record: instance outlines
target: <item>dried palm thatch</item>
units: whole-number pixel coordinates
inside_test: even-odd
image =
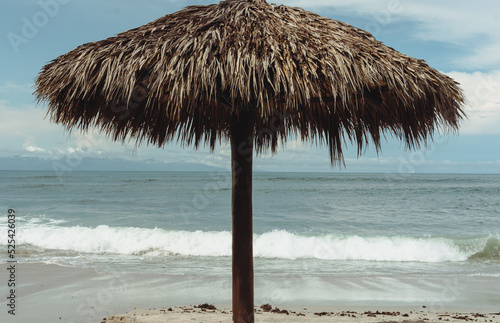
[[[377,149],[385,132],[390,133],[402,139],[410,149],[427,140],[438,127],[455,130],[464,114],[461,108],[464,98],[457,83],[445,75],[429,67],[424,61],[408,57],[374,39],[371,34],[344,23],[326,18],[299,8],[270,5],[263,0],[227,0],[217,5],[193,6],[102,41],[85,44],[47,64],[36,79],[36,99],[48,101],[51,120],[63,124],[69,129],[98,127],[118,141],[130,138],[161,146],[175,138],[186,144],[208,143],[212,149],[219,140],[230,137],[231,118],[246,110],[253,116],[256,151],[270,149],[274,152],[280,142],[285,142],[288,134],[298,134],[303,139],[311,139],[328,144],[332,162],[342,160],[342,145],[345,141],[356,142],[360,153],[371,139]]]

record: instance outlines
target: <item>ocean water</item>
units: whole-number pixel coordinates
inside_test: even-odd
[[[346,302],[442,300],[444,286],[450,282],[456,285],[455,301],[466,293],[468,278],[485,278],[487,287],[473,298],[484,305],[500,303],[500,210],[500,175],[303,173],[254,173],[254,257],[256,281],[256,299],[295,303],[342,301]],[[41,263],[142,275],[191,278],[200,284],[192,293],[203,293],[205,283],[207,292],[215,293],[212,282],[222,282],[226,292],[230,287],[231,263],[231,215],[230,211],[231,175],[224,172],[0,172],[1,205],[5,214],[9,208],[15,209],[17,217],[17,260],[21,263]],[[6,239],[0,239],[0,248],[6,250]],[[220,297],[226,302],[231,294]],[[6,230],[6,216],[1,226]]]

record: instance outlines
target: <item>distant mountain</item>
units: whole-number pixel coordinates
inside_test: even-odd
[[[93,158],[85,158],[73,160],[69,159],[49,160],[37,158],[17,156],[15,157],[0,157],[0,170],[12,170],[55,171],[147,171],[224,171],[224,169],[199,163],[164,163],[155,160],[137,161],[130,161],[119,159]]]

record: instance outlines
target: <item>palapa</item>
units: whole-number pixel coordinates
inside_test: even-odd
[[[332,163],[343,163],[342,145],[348,142],[356,143],[359,155],[371,141],[378,150],[385,133],[398,137],[411,149],[431,139],[436,130],[457,130],[464,113],[462,108],[464,97],[458,83],[427,65],[424,61],[406,56],[374,39],[371,34],[347,24],[317,15],[299,8],[268,4],[263,0],[229,0],[206,6],[191,6],[135,29],[124,32],[105,40],[85,44],[47,64],[38,75],[35,92],[38,101],[48,101],[48,113],[52,121],[65,125],[68,129],[97,127],[114,139],[124,141],[130,138],[160,147],[173,140],[196,147],[205,142],[213,150],[218,142],[230,139],[232,150],[233,182],[232,212],[233,216],[233,317],[235,322],[253,322],[252,201],[252,157],[254,148],[258,153],[268,149],[273,151],[291,135],[299,136],[303,140],[313,140],[328,145]]]

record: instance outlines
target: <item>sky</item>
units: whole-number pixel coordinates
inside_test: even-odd
[[[469,117],[461,123],[459,135],[447,133],[436,134],[433,142],[415,151],[409,151],[396,139],[388,135],[379,154],[369,147],[363,155],[357,156],[356,146],[345,144],[345,167],[331,167],[327,148],[314,142],[303,142],[293,137],[273,155],[267,152],[254,158],[255,171],[295,171],[417,173],[500,173],[500,32],[500,1],[496,0],[431,0],[282,0],[268,2],[300,7],[330,18],[343,21],[370,32],[379,40],[407,55],[426,60],[428,64],[459,82],[467,98],[465,110]],[[190,5],[217,3],[219,1],[155,0],[2,0],[0,6],[0,169],[81,169],[106,170],[110,168],[139,170],[166,169],[173,165],[178,169],[191,169],[186,165],[198,165],[228,170],[230,163],[230,150],[226,141],[218,145],[213,153],[205,146],[197,150],[172,142],[161,148],[142,144],[137,147],[135,141],[115,143],[95,130],[85,133],[76,130],[70,133],[62,126],[53,124],[45,116],[46,104],[35,102],[33,83],[38,73],[45,64],[84,43],[101,40],[144,24]]]

